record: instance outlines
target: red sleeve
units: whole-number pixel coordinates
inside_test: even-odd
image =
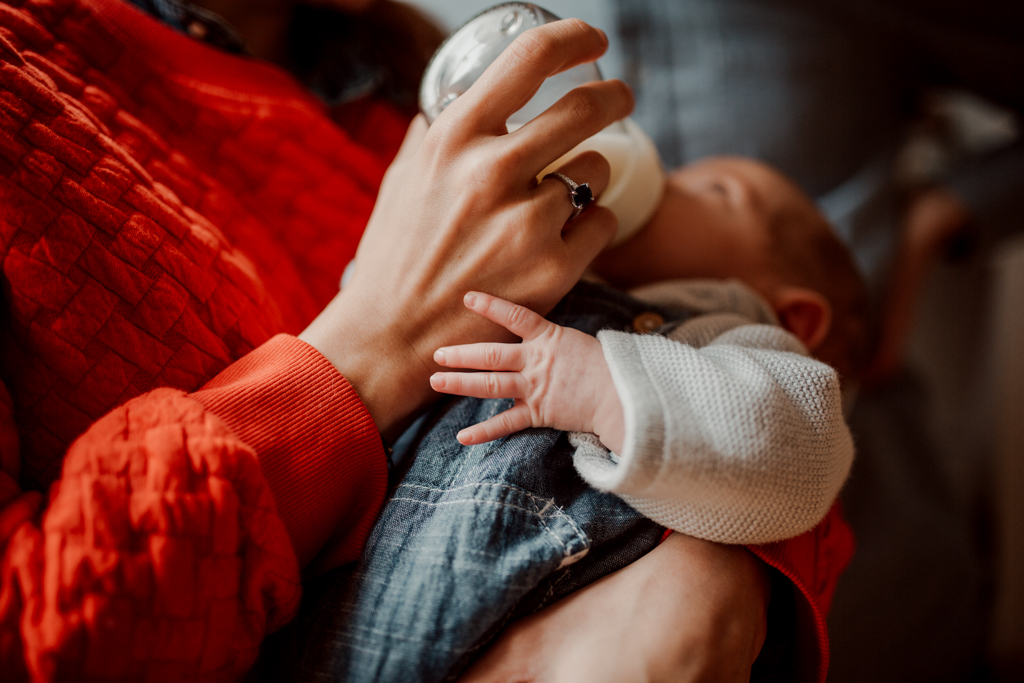
[[[292,336],[280,334],[230,366],[192,396],[218,416],[245,442],[255,449],[302,567],[316,557],[318,570],[356,560],[382,506],[387,486],[387,466],[380,434],[364,405],[346,379],[314,348]]]
[[[377,430],[351,387],[319,353],[294,338],[280,335],[231,366],[191,397],[174,389],[159,389],[132,400],[101,418],[67,450],[61,479],[51,487],[49,504],[39,520],[40,495],[20,493],[8,468],[7,444],[17,437],[7,402],[0,401],[0,662],[6,680],[67,678],[100,680],[147,677],[235,680],[252,665],[264,635],[289,621],[297,608],[301,589],[298,557],[308,560],[327,542],[326,562],[355,558],[376,516],[386,489],[386,464]]]
[[[797,660],[802,667],[797,680],[825,682],[829,659],[829,646],[826,619],[838,579],[852,558],[854,550],[854,537],[841,512],[841,506],[837,501],[822,521],[813,529],[795,538],[765,545],[749,546],[751,552],[787,577],[794,584],[797,600]]]

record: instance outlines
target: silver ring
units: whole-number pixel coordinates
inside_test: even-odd
[[[544,176],[543,180],[553,177],[564,183],[570,192],[570,198],[574,211],[570,219],[576,218],[594,199],[593,193],[588,183],[578,184],[560,172],[551,172]]]

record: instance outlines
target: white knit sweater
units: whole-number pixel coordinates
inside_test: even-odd
[[[609,452],[593,434],[573,433],[574,463],[581,476],[598,489],[613,492],[651,520],[689,535],[722,543],[757,544],[793,537],[813,527],[827,512],[849,472],[855,448],[844,420],[838,375],[831,367],[810,357],[800,342],[779,326],[769,305],[741,282],[674,281],[632,292],[641,300],[700,313],[659,337],[606,330],[598,334],[625,412],[625,440],[621,454]]]

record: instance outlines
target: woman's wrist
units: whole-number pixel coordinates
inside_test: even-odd
[[[431,358],[438,346],[510,339],[507,332],[465,310],[461,298],[468,291],[490,292],[544,314],[575,284],[584,268],[615,233],[615,217],[605,207],[593,206],[565,226],[574,210],[560,181],[535,182],[536,174],[553,160],[630,112],[633,98],[625,83],[604,80],[579,86],[521,130],[508,135],[505,123],[546,78],[574,65],[598,58],[608,45],[604,34],[574,19],[535,28],[517,40],[518,49],[507,50],[428,130],[424,118],[416,117],[393,164],[387,171],[358,251],[351,281],[299,338],[320,351],[352,384],[385,438],[393,437],[411,415],[434,398],[428,379],[438,367]],[[610,170],[607,161],[595,153],[583,153],[561,167],[562,172],[587,181],[598,195],[607,186]]]
[[[769,569],[743,547],[717,544],[673,533],[667,540],[640,559],[510,626],[462,678],[463,683],[494,683],[508,680],[613,682],[642,680],[652,682],[749,681],[752,667],[767,634],[767,606],[770,594]]]
[[[384,437],[392,441],[400,434],[409,418],[433,397],[427,379],[436,368],[432,360],[401,335],[390,312],[364,304],[364,300],[339,294],[298,337],[319,351],[352,385]]]
[[[741,660],[747,673],[759,654],[767,636],[768,622],[768,607],[771,596],[771,569],[745,547],[719,544],[674,532],[651,555],[657,558],[650,568],[665,573],[667,592],[685,585],[700,594],[713,608],[702,614],[705,620],[696,631],[705,637],[703,654],[709,658],[706,663],[711,671],[716,668],[715,664],[733,660]]]

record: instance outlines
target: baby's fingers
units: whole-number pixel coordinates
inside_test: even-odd
[[[437,392],[477,398],[521,398],[526,395],[527,383],[520,373],[489,372],[473,373],[457,373],[439,372],[432,375],[430,379],[430,385]]]
[[[478,292],[468,292],[464,298],[465,306],[476,313],[502,326],[525,341],[533,340],[553,324],[534,312],[527,308],[490,295]]]
[[[522,344],[479,343],[439,348],[434,355],[434,360],[440,365],[448,367],[480,370],[507,371],[519,372],[525,368]]]
[[[518,404],[514,407],[489,419],[484,422],[462,430],[457,435],[457,440],[464,445],[471,445],[483,443],[507,436],[532,426],[532,422],[529,408],[524,404]]]

